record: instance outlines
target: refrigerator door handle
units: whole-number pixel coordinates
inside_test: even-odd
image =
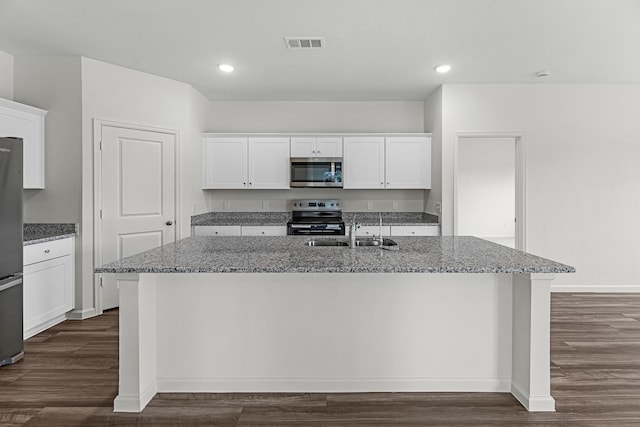
[[[13,280],[8,282],[9,283],[0,284],[0,292],[18,285],[22,283],[22,277],[20,277],[18,278]]]

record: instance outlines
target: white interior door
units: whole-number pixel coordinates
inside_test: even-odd
[[[101,263],[107,263],[157,247],[175,240],[175,191],[176,187],[175,156],[176,134],[104,125],[101,129],[101,197]],[[113,275],[103,275],[101,290],[102,310],[118,307],[118,288]]]
[[[514,248],[516,247],[516,139],[512,137],[491,138],[477,137],[465,137],[459,139],[458,148],[457,192],[457,221],[456,234],[475,236]]]

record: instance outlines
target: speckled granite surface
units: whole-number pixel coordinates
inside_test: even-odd
[[[228,225],[285,225],[291,219],[291,212],[210,212],[204,214],[196,215],[191,217],[191,226]],[[383,212],[383,225],[413,225],[438,224],[438,216],[419,212]],[[343,212],[343,217],[346,222],[350,222],[354,214],[357,216],[357,222],[363,225],[379,225],[379,212]]]
[[[71,237],[77,235],[77,229],[76,224],[70,223],[25,223],[23,229],[23,246],[34,244]]]
[[[226,225],[279,225],[285,226],[291,217],[291,212],[211,212],[203,214],[197,215],[191,217],[191,226],[197,226]]]
[[[294,236],[280,237],[191,237],[96,268],[97,273],[256,273],[394,273],[409,272],[432,273],[563,273],[576,272],[572,267],[473,237],[393,237],[401,249],[397,251],[387,251],[374,247],[364,247],[353,249],[346,247],[310,247],[305,244],[310,237]]]
[[[383,225],[425,225],[429,224],[436,225],[439,223],[438,217],[435,215],[419,212],[382,212]],[[354,213],[356,216],[356,221],[362,225],[379,225],[379,212],[343,212],[343,218],[346,223],[351,223]]]

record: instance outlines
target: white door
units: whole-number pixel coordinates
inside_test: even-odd
[[[204,170],[203,168],[203,189],[244,189],[248,187],[247,165],[248,149],[246,137],[223,137],[219,138],[205,138],[203,141]]]
[[[458,149],[457,196],[457,235],[469,235],[478,237],[514,248],[516,247],[516,140],[512,137],[492,138],[466,137],[459,140]]]
[[[429,189],[431,185],[430,181],[431,175],[430,138],[426,137],[387,137],[385,144],[385,188],[390,189]]]
[[[101,257],[100,264],[111,262],[171,242],[175,241],[175,196],[176,182],[175,163],[176,134],[113,126],[101,125],[101,197]],[[103,275],[101,301],[103,310],[118,306],[118,288],[113,275]]]
[[[343,184],[345,189],[375,189],[384,188],[384,145],[385,137],[345,137],[343,145],[344,156],[343,159]]]
[[[290,184],[289,174],[290,170],[290,141],[288,137],[257,137],[248,139],[248,167],[249,189],[290,189]]]
[[[339,158],[343,156],[343,144],[342,137],[318,137],[316,144],[316,156],[321,157],[335,158]]]

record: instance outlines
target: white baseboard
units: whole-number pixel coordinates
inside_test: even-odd
[[[511,379],[443,378],[392,378],[370,379],[342,379],[312,378],[297,379],[291,378],[219,378],[203,379],[157,378],[158,392],[201,392],[205,393],[224,392],[254,392],[258,393],[279,392],[318,392],[322,393],[345,392],[511,392]]]
[[[114,412],[123,412],[136,413],[141,412],[157,393],[157,386],[156,382],[152,382],[141,394],[140,396],[134,395],[127,395],[125,396],[118,394],[114,400]]]
[[[515,383],[512,383],[511,388],[511,393],[528,411],[535,412],[555,412],[555,400],[550,396],[531,396],[526,393],[522,387]]]
[[[65,314],[61,314],[36,326],[24,331],[23,337],[25,340],[34,336],[66,320]]]
[[[640,293],[640,285],[602,286],[576,285],[561,285],[552,283],[550,289],[552,293],[628,293]]]
[[[78,310],[74,310],[66,314],[66,318],[70,320],[82,320],[97,316],[98,314],[96,309],[94,308],[88,308],[90,309]]]

